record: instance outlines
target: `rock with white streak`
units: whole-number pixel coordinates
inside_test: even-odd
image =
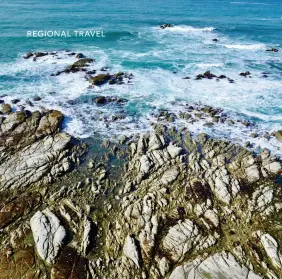
[[[129,259],[133,261],[138,268],[140,268],[140,259],[136,243],[134,238],[128,235],[125,240],[125,242],[123,248],[123,254]]]

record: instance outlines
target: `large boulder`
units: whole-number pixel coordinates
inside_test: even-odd
[[[60,249],[63,245],[63,242],[66,236],[66,232],[64,228],[61,224],[58,218],[48,208],[43,211],[37,211],[30,221],[30,224],[34,239],[38,254],[48,264],[53,263],[58,254]]]

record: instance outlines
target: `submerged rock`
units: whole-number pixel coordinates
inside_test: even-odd
[[[172,26],[174,25],[167,23],[162,25],[161,24],[160,28],[163,29],[174,27]]]
[[[276,48],[269,48],[271,49],[267,49],[266,51],[271,52],[278,52],[280,51]]]

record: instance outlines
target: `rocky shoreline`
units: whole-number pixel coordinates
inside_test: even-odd
[[[162,122],[162,118],[174,118],[168,112],[160,112],[158,118],[159,124],[154,125],[152,132],[137,136],[123,136],[118,142],[98,137],[84,141],[75,139],[61,130],[64,115],[57,110],[27,111],[12,111],[10,104],[2,103],[1,108],[3,115],[0,119],[0,193],[1,197],[0,224],[1,233],[0,278],[50,278],[54,279],[99,278],[164,278],[168,279],[211,278],[245,278],[282,278],[281,228],[282,166],[280,159],[265,149],[259,154],[227,141],[212,138],[203,133],[196,138],[186,129],[178,129],[169,125],[170,121]],[[213,118],[221,112],[209,107],[199,109]],[[186,114],[179,118],[190,119]]]
[[[282,157],[254,143],[261,140],[272,143],[280,150],[282,131],[261,132],[258,126],[240,116],[232,116],[222,109],[206,105],[176,101],[172,103],[174,109],[154,109],[149,116],[151,126],[144,132],[134,133],[123,123],[128,117],[124,106],[131,100],[113,95],[104,95],[97,91],[86,99],[66,99],[67,106],[74,107],[85,103],[98,109],[94,124],[100,122],[108,127],[117,122],[118,129],[129,131],[118,137],[112,138],[99,134],[82,140],[67,134],[63,128],[65,115],[57,110],[44,108],[44,96],[35,96],[29,100],[0,95],[0,279],[100,279],[104,278],[177,279],[202,279],[235,278],[239,279],[282,278],[282,239],[281,235],[282,215]],[[106,86],[122,86],[134,82],[134,76],[129,73],[111,71],[107,68],[95,69],[95,59],[87,57],[83,54],[67,51],[62,55],[74,58],[69,65],[52,74],[51,79],[61,76],[82,73],[89,90]],[[236,127],[247,135],[250,141],[237,143],[228,139],[213,137],[204,132],[223,128]],[[36,52],[25,54],[24,59],[36,63],[49,57],[58,61],[62,58],[57,52]],[[238,81],[221,74],[217,75],[207,71],[194,77],[192,82],[200,82],[205,79],[234,83]],[[110,116],[102,114],[105,107],[111,107],[115,109]],[[251,78],[251,72],[238,73],[238,78]],[[172,28],[172,24],[163,24],[160,29]],[[199,127],[195,132],[192,127]]]

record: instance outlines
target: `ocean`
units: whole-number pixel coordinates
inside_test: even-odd
[[[282,9],[281,0],[229,1],[218,0],[210,1],[173,0],[139,1],[133,0],[115,1],[109,0],[81,1],[59,0],[38,1],[34,0],[1,0],[0,29],[0,99],[7,101],[17,98],[24,102],[37,96],[41,98],[33,107],[26,107],[33,110],[43,107],[61,110],[66,116],[64,130],[72,135],[84,138],[97,134],[110,138],[149,131],[152,127],[155,112],[161,109],[179,113],[185,105],[207,105],[223,109],[228,117],[250,121],[253,125],[249,126],[221,124],[206,127],[203,120],[192,123],[177,122],[195,134],[204,132],[210,135],[242,143],[250,141],[256,149],[267,148],[281,155],[281,144],[273,137],[268,138],[264,135],[282,128]],[[53,76],[51,74],[66,67],[76,61],[66,50],[81,53],[96,60],[91,69],[99,70],[106,67],[110,73],[124,72],[133,74],[132,82],[120,85],[108,85],[90,88],[83,72]],[[36,38],[27,36],[27,32],[34,30],[54,30],[58,31],[93,30],[103,31],[106,37],[70,37]],[[124,105],[113,105],[99,106],[91,101],[93,97],[101,95],[122,97],[129,101]],[[23,55],[30,51],[57,51],[59,59],[49,56],[35,62],[30,59],[22,59]],[[214,79],[195,80],[196,75],[201,74],[209,70],[216,75],[225,75],[236,82],[231,83],[226,79],[218,81]],[[102,121],[118,114],[124,114],[122,118],[115,121]],[[162,30],[159,26],[165,23],[172,23],[173,27]],[[243,77],[238,73],[250,71],[250,77]],[[278,48],[280,52],[267,52],[272,48]],[[258,137],[250,137],[250,133],[258,133]]]

